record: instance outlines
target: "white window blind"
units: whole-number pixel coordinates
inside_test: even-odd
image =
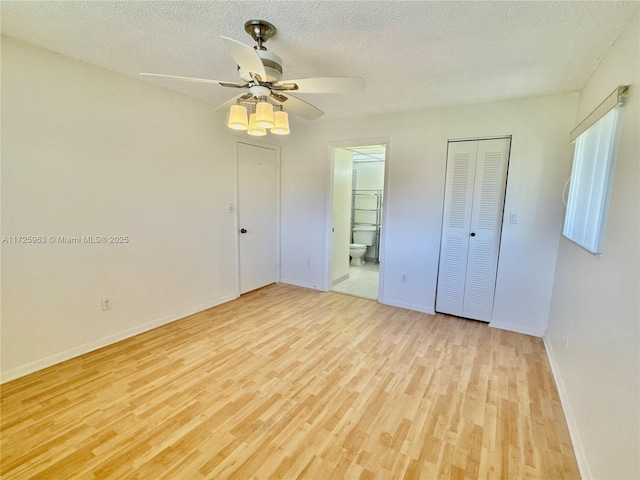
[[[602,252],[602,248],[613,179],[619,136],[620,119],[623,107],[619,105],[614,107],[577,136],[563,234],[567,238],[594,254],[598,255]]]

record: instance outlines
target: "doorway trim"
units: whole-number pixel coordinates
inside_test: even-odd
[[[240,233],[239,206],[240,188],[239,165],[239,146],[243,144],[275,151],[276,157],[276,166],[277,170],[276,177],[276,258],[277,265],[276,272],[276,283],[280,283],[281,249],[281,154],[281,150],[280,146],[250,139],[241,138],[236,138],[234,146],[234,172],[235,182],[234,203],[229,206],[229,213],[234,213],[235,251],[236,298],[241,297],[240,258]]]
[[[377,137],[375,138],[359,139],[331,142],[327,144],[327,155],[329,167],[329,171],[327,183],[326,205],[325,212],[325,244],[324,287],[324,291],[330,291],[332,286],[331,282],[332,246],[332,230],[333,194],[334,150],[341,148],[380,145],[385,145],[385,162],[383,187],[384,195],[384,202],[381,227],[379,259],[380,266],[379,271],[378,303],[384,296],[384,276],[386,261],[386,245],[388,217],[389,167],[391,144],[390,137]]]

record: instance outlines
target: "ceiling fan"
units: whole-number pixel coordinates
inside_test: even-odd
[[[283,105],[289,111],[307,120],[317,119],[324,114],[320,109],[294,96],[289,92],[306,93],[344,93],[365,91],[365,80],[360,77],[325,77],[287,80],[283,80],[282,58],[266,50],[264,43],[276,33],[276,28],[270,23],[263,20],[250,20],[245,23],[245,30],[258,44],[253,48],[230,38],[221,36],[227,53],[234,59],[238,66],[237,72],[240,80],[236,82],[149,73],[141,73],[140,75],[166,78],[199,83],[211,83],[226,87],[241,89],[248,89],[248,92],[238,95],[216,108],[216,111],[231,106],[231,116],[234,116],[234,106],[250,105],[251,112],[255,109],[257,115],[276,106],[276,118],[279,112],[286,114],[283,110]],[[255,118],[256,126],[260,128],[271,128],[273,133],[283,133],[274,130],[274,120],[265,122]],[[231,125],[231,119],[229,127],[244,130],[248,129],[251,134],[250,124],[245,128]]]

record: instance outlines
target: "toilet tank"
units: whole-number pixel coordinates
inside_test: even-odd
[[[371,246],[375,244],[376,228],[375,226],[357,226],[352,228],[353,236],[353,243],[362,244],[367,246]]]

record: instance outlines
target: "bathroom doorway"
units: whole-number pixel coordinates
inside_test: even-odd
[[[332,201],[330,287],[332,291],[378,301],[380,294],[380,279],[381,241],[384,194],[385,165],[387,150],[387,144],[381,142],[370,144],[357,144],[332,148]]]

